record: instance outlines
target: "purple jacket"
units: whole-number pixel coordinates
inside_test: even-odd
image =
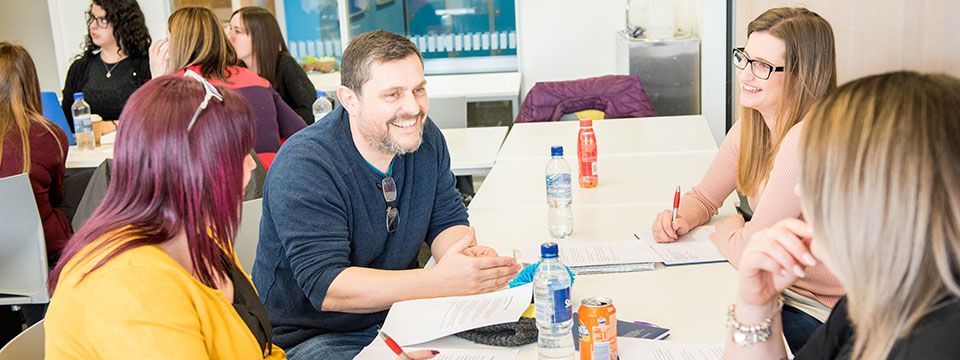
[[[565,114],[585,110],[599,110],[605,112],[605,118],[623,118],[657,116],[638,76],[608,75],[606,76],[559,82],[537,82],[527,95],[514,123],[546,121],[557,121]]]
[[[298,131],[306,127],[305,121],[281,99],[276,91],[270,87],[269,82],[247,68],[231,67],[228,71],[228,83],[214,79],[208,79],[211,84],[228,87],[237,90],[247,101],[251,108],[256,124],[254,150],[258,153],[276,153],[280,147],[282,139],[288,138]],[[200,73],[199,65],[186,68]],[[186,69],[177,74],[182,75]]]

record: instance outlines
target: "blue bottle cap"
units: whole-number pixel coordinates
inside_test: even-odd
[[[558,247],[557,243],[553,242],[546,242],[541,245],[541,258],[545,259],[558,257]]]
[[[73,94],[73,99],[75,100],[82,99],[84,97],[82,92],[77,92]]]
[[[318,98],[321,97],[325,97],[326,95],[325,91],[317,91],[316,94]]]
[[[561,146],[554,146],[552,147],[551,148],[551,155],[554,156],[563,156],[563,147]]]

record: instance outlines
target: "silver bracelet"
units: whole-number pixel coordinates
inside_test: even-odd
[[[746,326],[737,321],[735,315],[735,304],[731,304],[728,308],[727,321],[727,327],[732,330],[732,336],[735,343],[740,346],[744,346],[753,345],[761,342],[765,342],[771,335],[772,331],[771,327],[773,319],[773,316],[764,320],[759,324],[751,326]],[[774,315],[780,312],[783,306],[783,300],[778,298],[778,306]]]

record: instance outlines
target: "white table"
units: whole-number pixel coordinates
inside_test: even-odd
[[[672,205],[674,190],[678,184],[685,191],[698,182],[713,159],[717,148],[702,116],[625,120],[604,120],[595,122],[600,150],[598,188],[582,189],[573,184],[574,231],[570,237],[559,242],[563,244],[633,240],[633,233],[648,231],[656,214]],[[671,329],[668,341],[723,341],[726,335],[723,322],[728,304],[733,301],[736,289],[736,271],[728,262],[670,267],[659,266],[653,271],[579,276],[571,290],[571,299],[575,307],[584,297],[603,296],[612,298],[620,319],[650,322]],[[546,227],[547,216],[544,186],[544,170],[552,142],[571,147],[565,157],[576,175],[575,145],[577,122],[516,124],[508,135],[493,168],[486,178],[469,207],[469,220],[476,229],[478,242],[505,254],[550,240]],[[454,337],[447,337],[422,345],[428,347],[487,347]],[[717,221],[734,214],[735,193],[730,195],[713,220]],[[536,344],[520,347],[518,359],[537,359]]]
[[[464,74],[448,75],[429,75],[425,76],[427,83],[426,87],[428,95],[432,98],[465,97],[468,102],[499,101],[510,101],[515,119],[519,110],[519,97],[521,81],[521,74],[517,72],[500,72],[498,73]],[[340,71],[331,73],[310,73],[308,76],[317,90],[325,91],[329,94],[335,94],[341,82]]]
[[[599,185],[594,189],[581,189],[575,180],[578,170],[575,156],[564,156],[572,170],[573,182],[572,189],[574,206],[603,206],[629,204],[658,204],[664,206],[671,206],[676,186],[680,186],[682,191],[686,191],[699,182],[715,155],[715,151],[661,154],[640,154],[598,158]],[[545,167],[548,161],[544,159],[520,159],[516,160],[500,159],[485,179],[470,204],[470,208],[546,207],[545,184]]]
[[[499,150],[508,130],[506,126],[494,127],[463,128],[453,129],[442,129],[451,157],[451,168],[456,176],[465,175],[486,174],[493,167]],[[94,151],[79,151],[76,146],[71,146],[68,150],[66,162],[66,168],[94,168],[100,165],[105,159],[113,157],[113,143],[98,146]]]
[[[735,298],[736,271],[728,262],[683,266],[664,267],[660,265],[653,271],[578,276],[571,290],[571,299],[575,309],[583,298],[602,295],[613,299],[619,319],[650,322],[671,330],[667,341],[722,341],[726,333],[723,322],[728,304]],[[477,239],[481,244],[490,246],[502,254],[511,254],[513,249],[531,244],[538,244],[548,240],[545,209],[519,208],[478,209],[472,207],[469,211],[471,224],[477,228]],[[633,238],[632,234],[648,228],[654,216],[663,207],[650,205],[632,206],[589,207],[574,207],[575,222],[573,235],[563,241],[573,243],[618,241]],[[493,348],[450,336],[417,346],[429,347]],[[517,359],[537,359],[536,344],[521,346]],[[719,220],[736,212],[729,201],[720,210]]]
[[[601,158],[626,154],[709,151],[718,149],[703,115],[680,116],[594,120],[593,125],[597,139],[598,153]],[[565,157],[576,159],[577,137],[579,129],[579,121],[561,121],[557,122],[546,122],[514,124],[497,159],[517,159],[532,158],[545,159],[550,157],[550,147],[560,145],[564,147]]]
[[[113,157],[113,143],[104,144],[96,148],[92,151],[81,151],[75,146],[70,146],[67,153],[66,164],[66,168],[96,168],[106,159]]]
[[[509,128],[505,126],[485,127],[441,129],[447,144],[451,159],[451,168],[456,176],[469,175],[480,175],[487,174],[494,165],[499,150]]]

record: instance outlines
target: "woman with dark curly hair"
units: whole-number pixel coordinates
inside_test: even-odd
[[[149,65],[148,55],[151,39],[146,26],[144,16],[136,0],[93,0],[87,14],[88,34],[85,41],[84,52],[73,62],[68,71],[62,95],[62,108],[72,130],[73,124],[71,109],[74,93],[83,91],[85,101],[89,103],[92,112],[108,120],[117,120],[128,97],[143,84],[152,78]]]

